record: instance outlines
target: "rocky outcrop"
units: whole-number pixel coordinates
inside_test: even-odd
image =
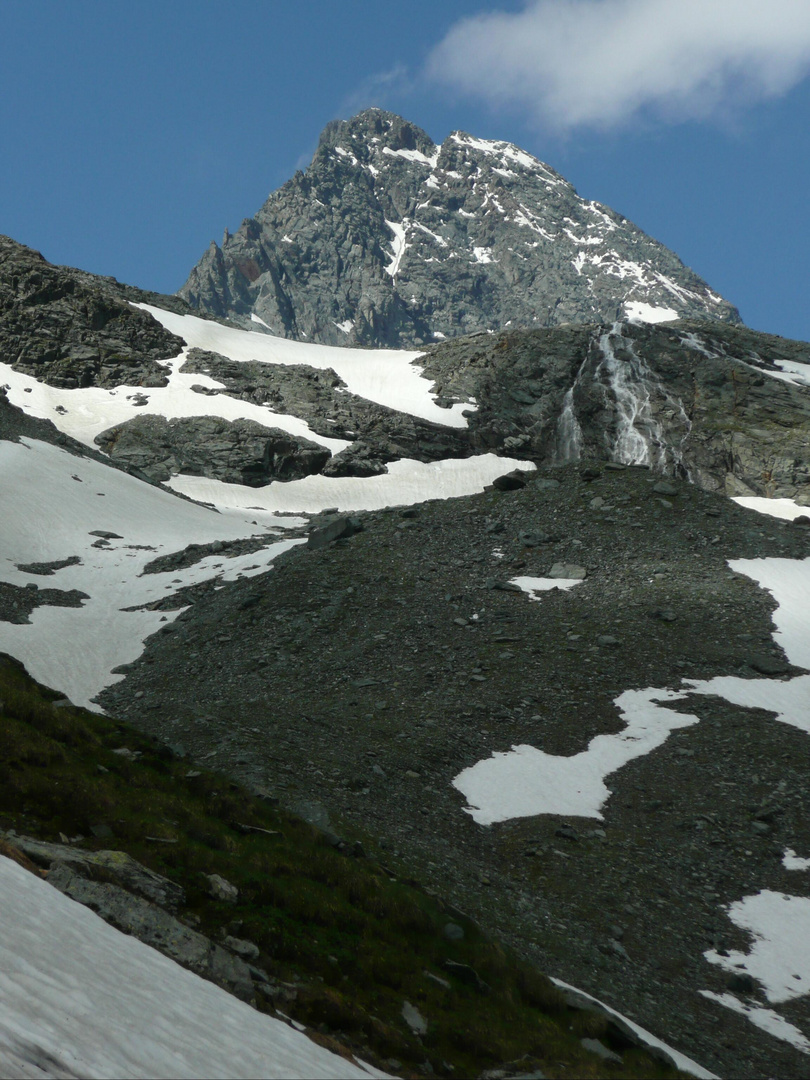
[[[158,415],[144,415],[100,433],[94,440],[114,461],[137,470],[152,480],[163,481],[178,473],[204,476],[226,482],[261,487],[275,480],[290,481],[319,472],[330,458],[330,451],[319,444],[292,436],[282,429],[266,427],[254,421],[241,419],[233,422],[210,416],[168,419]]]
[[[149,314],[130,305],[124,295],[128,291],[113,281],[48,263],[40,254],[6,237],[0,237],[0,361],[53,386],[66,388],[96,386],[113,387],[122,384],[142,386],[165,386],[167,374],[159,361],[178,354],[184,343],[157,323]]]
[[[375,403],[347,391],[343,382],[331,369],[323,370],[308,366],[231,361],[221,355],[192,348],[181,369],[183,373],[204,374],[217,381],[229,395],[252,404],[269,406],[275,412],[292,414],[305,420],[313,431],[322,436],[353,440],[350,447],[328,461],[323,472],[333,476],[368,476],[385,471],[385,463],[405,456],[428,461],[465,456],[473,452],[465,429],[449,428]],[[208,390],[195,386],[203,394],[222,392]]]
[[[701,487],[734,495],[751,494],[810,499],[810,345],[725,324],[684,320],[655,326],[631,323],[481,335],[441,344],[431,349],[421,361],[439,392],[451,400],[477,399],[478,407],[469,417],[469,437],[474,447],[548,463],[592,460],[644,464],[669,475],[688,478]]]
[[[228,948],[218,945],[176,917],[175,911],[186,902],[183,889],[175,883],[149,869],[124,852],[114,850],[93,852],[69,845],[44,842],[33,838],[9,834],[5,840],[37,866],[47,868],[47,882],[74,900],[90,908],[114,927],[156,949],[179,964],[246,1001],[254,998],[254,985],[251,969],[240,956],[238,946],[246,944],[231,938],[227,939]]]
[[[309,168],[272,193],[259,211],[219,245],[212,242],[180,292],[196,309],[285,337],[325,343],[409,347],[485,329],[498,330],[506,326],[555,326],[568,322],[600,322],[640,313],[655,320],[663,313],[738,322],[736,309],[714,292],[675,255],[611,209],[580,197],[563,176],[516,146],[454,132],[438,147],[425,132],[393,114],[371,108],[349,121],[328,124]]]

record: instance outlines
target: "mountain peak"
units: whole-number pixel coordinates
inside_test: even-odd
[[[453,131],[439,148],[425,132],[397,114],[370,108],[347,121],[333,121],[324,129],[311,166],[271,195],[254,216],[202,257],[180,294],[191,304],[215,316],[231,318],[255,329],[258,322],[276,335],[330,344],[411,347],[476,331],[638,318],[651,322],[687,317],[739,322],[739,313],[667,249],[604,205],[580,198],[571,184],[552,168],[514,144]]]

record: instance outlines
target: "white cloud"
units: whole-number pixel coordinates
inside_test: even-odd
[[[634,0],[531,0],[520,13],[492,12],[458,21],[428,57],[427,70],[430,77],[497,105],[516,105],[528,109],[540,124],[563,130],[579,126],[613,126],[650,111],[668,119],[706,118],[743,104],[784,94],[810,71],[810,2],[804,0]]]

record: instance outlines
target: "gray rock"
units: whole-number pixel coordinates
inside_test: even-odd
[[[730,991],[737,994],[744,994],[749,995],[754,993],[756,989],[756,984],[754,980],[750,975],[734,973],[730,975],[727,981],[727,986]]]
[[[78,902],[90,907],[99,915],[118,929],[146,943],[197,974],[216,983],[244,1000],[250,1001],[253,996],[253,982],[247,965],[240,959],[195,931],[158,906],[132,894],[116,885],[88,880],[78,874],[66,863],[54,863],[48,876],[48,883]]]
[[[619,1064],[622,1063],[623,1058],[603,1044],[600,1040],[591,1038],[584,1038],[580,1041],[583,1048],[599,1056],[602,1060]]]
[[[456,923],[450,922],[443,927],[443,936],[450,941],[460,941],[464,939],[465,935],[463,928]]]
[[[142,865],[126,853],[112,850],[108,851],[89,852],[70,845],[55,844],[15,835],[13,843],[39,866],[46,867],[58,863],[85,877],[110,879],[124,889],[171,911],[175,911],[185,902],[185,894],[182,887]]]
[[[557,562],[552,565],[548,572],[547,576],[554,579],[585,579],[587,576],[587,569],[577,564],[572,564]]]
[[[159,361],[179,353],[184,341],[162,328],[151,315],[126,303],[126,289],[108,279],[49,264],[41,254],[6,237],[0,237],[0,352],[17,370],[52,385],[68,389],[93,386],[113,388],[118,385],[166,386],[166,372]]]
[[[209,885],[208,891],[210,896],[219,901],[231,904],[236,904],[239,896],[239,891],[235,886],[219,875],[214,874],[212,875],[206,875]]]
[[[513,470],[496,478],[492,484],[493,488],[500,491],[509,491],[518,490],[526,486],[526,479],[525,474],[517,470]]]
[[[307,547],[311,549],[321,549],[338,539],[351,536],[363,530],[362,520],[354,517],[339,517],[328,524],[309,533],[307,540]]]
[[[771,676],[785,674],[791,669],[788,664],[776,657],[771,656],[767,654],[756,654],[748,658],[748,664],[754,670],[762,674]]]
[[[421,1037],[427,1034],[428,1029],[428,1025],[427,1021],[416,1007],[409,1002],[405,1000],[401,1012],[402,1018],[414,1034]]]
[[[228,421],[217,417],[205,416],[167,419],[156,414],[136,417],[99,434],[94,441],[115,462],[136,468],[153,480],[164,481],[177,473],[207,476],[213,479],[255,487],[264,486],[274,480],[285,481],[299,479],[320,471],[331,456],[329,450],[309,440],[293,436],[279,428],[266,427],[251,420]]]
[[[446,970],[462,982],[471,986],[483,994],[489,993],[490,989],[489,985],[483,981],[474,969],[468,965],[450,960],[446,960],[443,965]]]
[[[253,942],[229,935],[224,938],[223,944],[226,948],[247,962],[254,962],[260,955],[260,948]]]

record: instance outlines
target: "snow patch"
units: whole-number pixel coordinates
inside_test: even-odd
[[[252,312],[250,317],[251,321],[258,324],[264,326],[268,330],[272,332],[273,328],[262,319],[254,312]]]
[[[487,247],[473,247],[473,253],[474,259],[477,263],[482,264],[494,263],[499,262],[492,257],[492,250]]]
[[[171,488],[193,499],[241,511],[261,511],[267,514],[288,513],[314,513],[334,505],[343,511],[382,509],[389,506],[407,505],[437,498],[452,498],[480,492],[497,477],[518,468],[524,470],[535,467],[527,462],[487,454],[461,459],[447,459],[425,464],[413,459],[402,459],[389,463],[387,473],[370,477],[328,477],[316,475],[285,483],[275,483],[259,489],[198,477],[179,475],[168,482]]]
[[[405,224],[395,223],[385,219],[386,225],[391,229],[394,234],[394,238],[391,242],[393,253],[392,260],[385,268],[385,272],[389,274],[392,278],[395,278],[399,270],[402,258],[407,247],[406,240],[406,229]]]
[[[270,407],[242,401],[227,394],[202,395],[191,389],[195,384],[211,389],[222,389],[224,385],[203,374],[185,373],[181,371],[188,349],[178,357],[166,362],[168,385],[164,387],[144,387],[121,385],[112,390],[96,387],[69,389],[56,388],[16,371],[9,365],[0,363],[0,383],[8,386],[8,399],[29,415],[50,420],[59,430],[97,451],[94,439],[101,432],[139,416],[156,415],[171,418],[207,416],[228,420],[251,419],[267,427],[275,427],[324,446],[335,454],[349,445],[346,440],[325,438],[313,431],[306,421],[288,414],[276,413]],[[237,331],[258,342],[276,343],[280,340],[258,332]],[[146,404],[136,404],[148,395]]]
[[[810,1054],[810,1042],[801,1031],[773,1010],[741,1001],[730,993],[718,994],[705,990],[698,991],[702,996],[744,1016],[763,1031],[790,1044],[800,1051]]]
[[[799,857],[793,849],[788,848],[783,852],[782,863],[785,869],[792,871],[805,871],[810,870],[810,858],[805,858]]]
[[[769,890],[765,890],[729,905],[727,913],[733,924],[753,935],[753,942],[748,953],[732,950],[725,956],[713,950],[706,951],[704,955],[708,961],[732,973],[745,972],[762,985],[765,996],[771,1004],[779,1004],[810,994],[810,898],[787,895]]]
[[[744,507],[766,515],[786,520],[793,520],[797,517],[803,515],[810,516],[810,507],[801,506],[792,499],[786,498],[776,498],[770,499],[765,497],[751,496],[749,497],[735,497],[731,500]]]
[[[650,688],[623,692],[614,702],[627,726],[619,734],[595,736],[590,742],[587,749],[570,757],[548,754],[532,746],[520,745],[507,752],[498,752],[461,772],[452,783],[465,797],[469,805],[465,809],[479,825],[488,825],[516,818],[549,814],[602,819],[602,808],[611,793],[604,783],[605,778],[634,758],[645,755],[665,742],[671,731],[696,724],[699,718],[663,707],[658,701],[680,701],[687,695],[683,692]]]
[[[449,243],[441,236],[420,223],[414,221],[414,226],[419,229],[434,240],[441,248],[447,248]]]
[[[436,167],[440,151],[438,146],[433,156],[429,157],[419,151],[415,150],[402,149],[394,150],[388,147],[383,147],[383,154],[388,156],[400,158],[404,159],[408,161],[424,165],[432,169]]]
[[[625,317],[630,321],[654,324],[666,322],[678,319],[681,315],[675,309],[655,306],[639,301],[631,301],[624,304]]]
[[[27,624],[0,623],[0,649],[22,661],[35,679],[64,692],[75,704],[97,709],[92,700],[104,688],[122,680],[112,669],[139,658],[146,638],[177,617],[181,610],[124,610],[173,596],[182,587],[213,579],[227,580],[266,572],[275,557],[302,540],[283,540],[245,556],[211,555],[186,569],[143,575],[144,566],[156,557],[184,549],[187,545],[246,538],[266,531],[249,512],[217,514],[91,459],[79,458],[47,443],[24,438],[18,443],[0,441],[0,580],[18,586],[43,583],[43,577],[17,569],[18,564],[58,561],[77,556],[81,561],[57,571],[47,584],[64,591],[77,590],[89,595],[80,608],[41,606],[34,609]],[[106,530],[122,537],[98,546],[94,530]]]
[[[523,591],[528,594],[530,600],[537,601],[541,600],[540,593],[556,589],[567,590],[582,583],[582,579],[563,579],[532,577],[521,576],[511,579],[510,583],[516,585]]]
[[[457,403],[447,410],[437,406],[430,390],[431,382],[422,377],[422,369],[412,362],[422,354],[414,351],[377,350],[340,347],[293,341],[238,329],[190,315],[179,315],[154,307],[138,304],[167,328],[184,339],[188,345],[219,353],[236,362],[257,361],[261,363],[289,365],[305,364],[321,370],[332,370],[343,380],[349,392],[394,409],[449,427],[467,427],[467,419],[461,413],[472,406],[468,403]],[[313,432],[306,437],[323,442]],[[235,402],[240,409],[246,409],[246,402]],[[197,414],[205,413],[205,408],[198,407]],[[199,376],[185,376],[198,382]],[[278,414],[270,414],[274,424]]]

